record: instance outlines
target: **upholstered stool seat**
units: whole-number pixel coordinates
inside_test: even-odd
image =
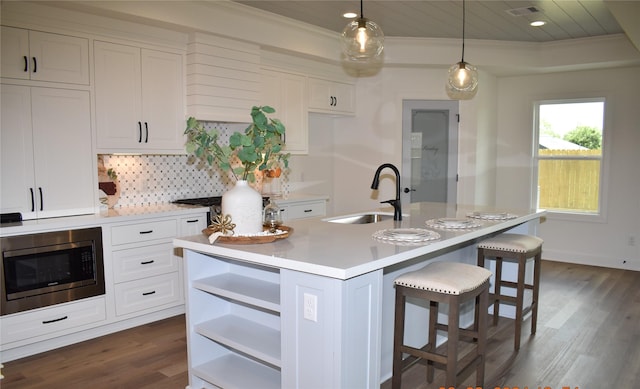
[[[540,273],[540,265],[543,240],[535,236],[519,234],[506,233],[484,240],[478,244],[478,257],[477,262],[478,266],[484,268],[486,258],[495,258],[496,264],[494,290],[489,297],[490,303],[493,307],[493,323],[497,326],[501,301],[515,304],[515,332],[514,349],[518,351],[520,347],[521,329],[524,316],[531,311],[531,334],[536,334]],[[503,280],[502,276],[503,266],[503,261],[517,261],[517,282]],[[533,283],[527,283],[525,279],[527,260],[533,257]],[[524,295],[525,289],[532,290],[532,302],[528,307],[524,307]],[[516,296],[505,295],[502,289],[504,286],[516,289]]]
[[[484,268],[467,264],[447,262],[435,262],[421,269],[401,275],[395,280],[396,294],[392,389],[400,389],[403,366],[403,352],[427,362],[427,381],[432,383],[434,376],[434,367],[444,368],[446,374],[444,386],[453,388],[476,369],[476,385],[480,387],[484,385],[487,321],[489,279],[492,273]],[[421,348],[412,347],[404,344],[405,307],[406,297],[420,298],[429,301],[429,323],[428,343]],[[460,307],[463,303],[473,299],[475,304],[474,323],[471,329],[459,329]],[[464,336],[477,344],[469,361],[465,366],[458,368],[458,342]],[[436,353],[436,336],[438,330],[446,330],[448,335],[446,354]],[[438,313],[439,303],[448,303],[448,324],[438,324]]]

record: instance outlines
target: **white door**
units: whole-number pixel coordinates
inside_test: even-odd
[[[403,153],[402,174],[404,186],[402,202],[406,203],[421,202],[445,202],[456,203],[457,171],[458,121],[458,101],[404,100],[403,105]]]

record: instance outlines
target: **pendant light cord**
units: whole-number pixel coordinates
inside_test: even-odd
[[[359,1],[361,2],[361,9],[360,18],[362,19],[364,18],[363,13],[363,0]]]
[[[464,62],[464,58],[465,40],[465,19],[466,13],[465,4],[465,0],[463,0],[463,20],[462,39],[462,58],[461,62]]]

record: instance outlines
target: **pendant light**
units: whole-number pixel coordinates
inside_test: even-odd
[[[478,83],[478,73],[476,67],[464,61],[465,35],[465,21],[466,13],[465,0],[463,0],[463,18],[462,41],[462,56],[461,61],[453,65],[449,68],[446,89],[447,93],[451,99],[462,100],[471,99],[476,95]]]
[[[351,21],[344,29],[342,33],[341,39],[344,53],[349,60],[356,61],[368,61],[380,55],[383,50],[384,35],[380,27],[374,22],[363,17],[363,0],[360,0],[360,18]]]

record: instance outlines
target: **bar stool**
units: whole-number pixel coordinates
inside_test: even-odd
[[[448,262],[435,262],[419,270],[406,273],[394,280],[396,289],[393,364],[392,389],[400,389],[403,366],[403,352],[427,361],[427,382],[432,382],[434,377],[434,364],[446,371],[445,387],[454,387],[472,373],[474,366],[476,371],[476,385],[480,387],[484,385],[487,321],[489,279],[492,273],[486,269],[467,264]],[[405,304],[407,296],[429,300],[428,344],[419,349],[404,344]],[[471,330],[459,328],[460,307],[463,303],[473,299],[475,306],[474,323]],[[463,337],[477,343],[475,348],[463,358],[471,356],[471,360],[464,366],[458,369],[458,348],[458,342]],[[436,353],[436,340],[437,330],[447,330],[448,340],[445,354]],[[438,324],[438,311],[439,303],[448,303],[448,324]]]
[[[484,240],[478,244],[478,251],[477,266],[484,268],[486,258],[495,258],[496,264],[494,290],[489,296],[490,304],[494,306],[493,315],[493,324],[497,326],[501,301],[514,303],[516,311],[515,320],[515,334],[514,349],[519,351],[520,345],[521,329],[524,315],[531,312],[531,334],[536,334],[539,289],[541,256],[543,240],[535,236],[519,234],[506,233]],[[517,262],[518,269],[516,282],[502,280],[503,261]],[[534,259],[533,276],[533,284],[526,283],[525,279],[527,259]],[[524,308],[524,289],[532,290],[532,304]],[[516,288],[516,297],[502,294],[502,286]]]

